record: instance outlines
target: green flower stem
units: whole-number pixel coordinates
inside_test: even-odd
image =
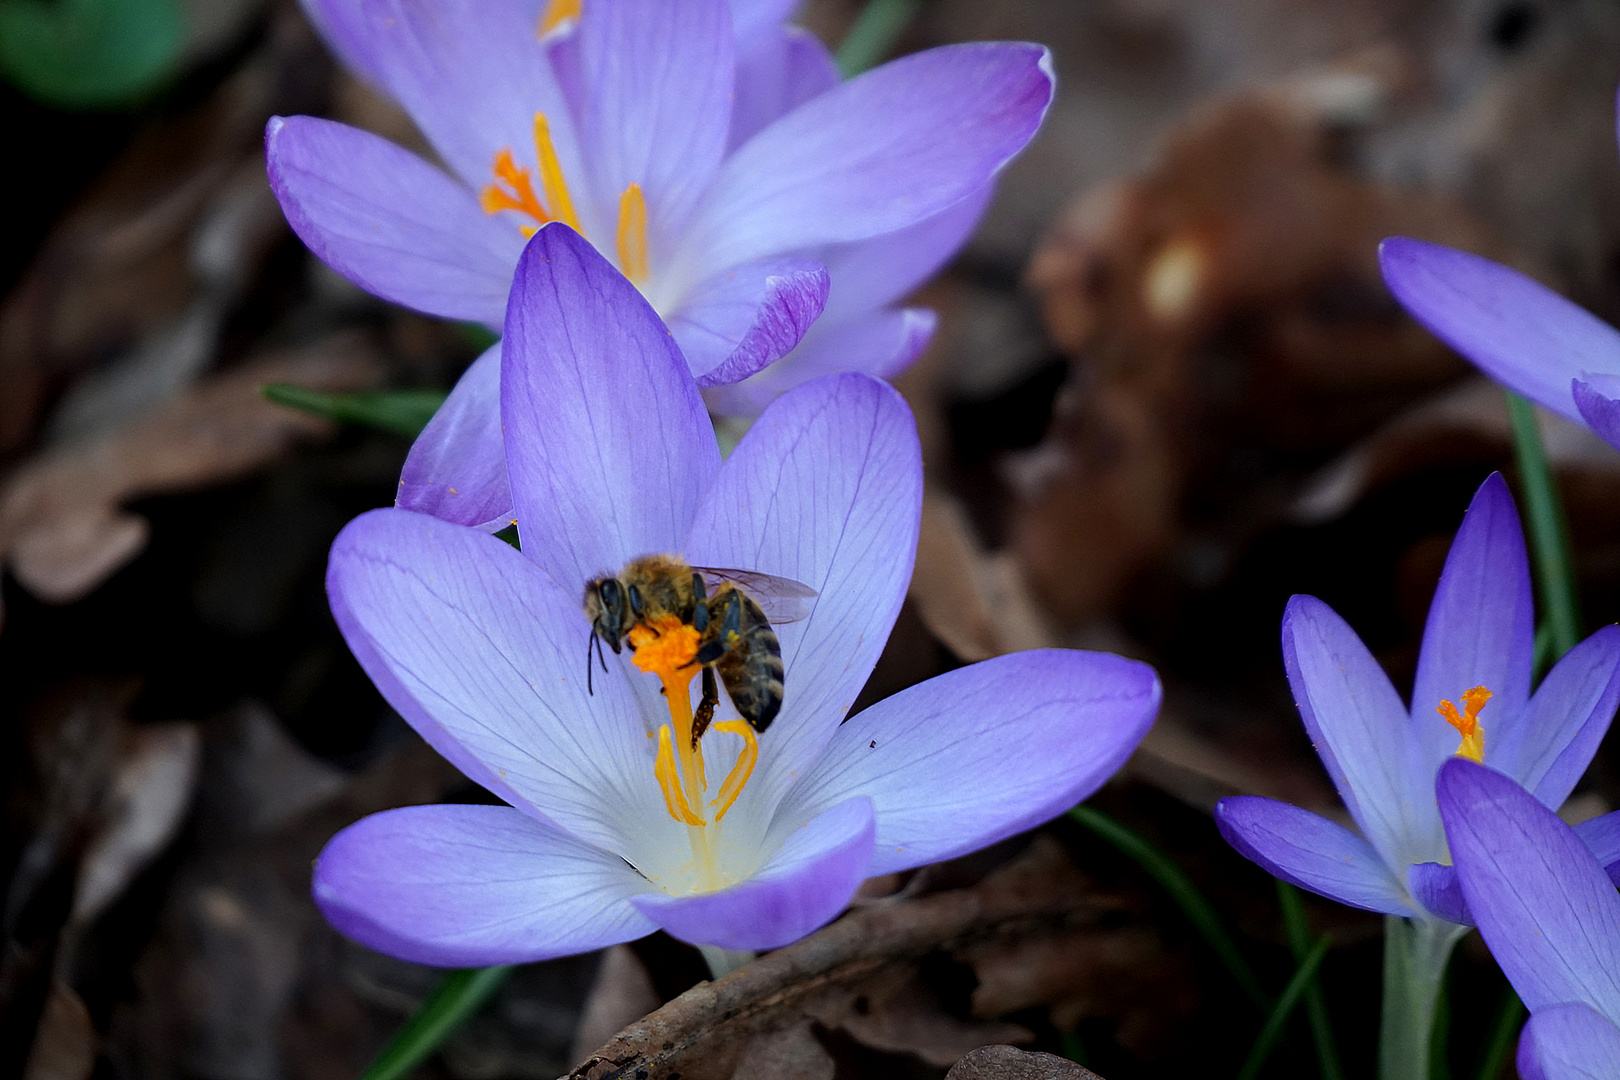
[[[1555,660],[1551,624],[1544,619],[1536,628],[1533,641],[1532,670],[1534,684],[1538,684],[1541,678]]]
[[[1137,863],[1167,892],[1227,969],[1233,979],[1260,1012],[1267,1013],[1273,1008],[1273,1002],[1263,989],[1259,980],[1226,930],[1214,908],[1191,881],[1164,853],[1111,817],[1090,807],[1082,805],[1070,809],[1068,816],[1115,846]]]
[[[1497,1080],[1514,1049],[1516,1038],[1525,1019],[1525,1009],[1512,986],[1506,986],[1483,1058],[1477,1074],[1478,1080]]]
[[[1328,939],[1322,937],[1308,952],[1273,1008],[1237,1076],[1237,1080],[1254,1080],[1267,1062],[1295,1008],[1311,986],[1330,945]]]
[[[1434,1035],[1436,1011],[1450,954],[1457,941],[1467,932],[1467,928],[1432,919],[1412,920],[1390,915],[1386,919],[1382,1021],[1380,1031],[1379,1080],[1430,1080],[1432,1043]]]
[[[1086,1065],[1089,1058],[1083,1041],[1075,1030],[1061,1033],[1061,1042],[1062,1056],[1082,1066]]]
[[[1331,1021],[1319,980],[1311,978],[1304,988],[1306,1013],[1318,1061],[1320,1080],[1343,1080],[1344,1073],[1336,1047]],[[1278,878],[1276,888],[1291,952],[1301,970],[1312,948],[1309,927],[1299,890]]]
[[[715,946],[698,946],[710,969],[713,978],[717,980],[755,959],[756,953],[749,951],[738,951]]]
[[[1563,506],[1545,453],[1533,405],[1520,395],[1507,390],[1506,399],[1529,526],[1530,546],[1537,573],[1541,602],[1551,637],[1554,657],[1560,657],[1574,647],[1580,637],[1580,623],[1571,552]]]
[[[510,965],[458,970],[447,974],[394,1039],[377,1057],[362,1076],[362,1080],[399,1080],[429,1057],[501,987],[514,969]]]
[[[869,0],[839,46],[836,56],[837,65],[844,78],[851,78],[878,64],[888,53],[895,41],[923,6],[923,0]]]

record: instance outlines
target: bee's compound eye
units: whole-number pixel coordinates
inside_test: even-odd
[[[610,610],[617,610],[622,602],[620,585],[617,580],[609,578],[602,581],[598,588],[599,595],[604,606]]]
[[[642,594],[638,586],[631,584],[628,589],[628,595],[631,612],[638,618],[643,614],[644,607]]]

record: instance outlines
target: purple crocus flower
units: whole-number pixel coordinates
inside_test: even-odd
[[[771,405],[724,463],[688,365],[662,323],[630,283],[564,224],[539,231],[517,266],[503,352],[501,413],[522,552],[484,532],[393,507],[354,520],[335,541],[327,583],[335,617],[353,651],[390,703],[439,751],[509,806],[418,806],[372,815],[334,837],[316,864],[314,894],[333,925],[364,944],[422,963],[476,965],[539,959],[632,939],[661,928],[689,942],[736,951],[782,946],[837,916],[863,878],[951,857],[1044,822],[1097,788],[1132,752],[1156,713],[1160,688],[1147,665],[1107,655],[1053,649],[1005,656],[928,681],[843,720],[877,660],[907,588],[920,518],[921,454],[912,417],[894,389],[861,373],[833,376],[799,387]],[[726,704],[699,747],[709,755],[708,778],[696,780],[698,827],[677,821],[659,750],[689,688],[666,700],[653,679],[612,657],[587,690],[583,584],[644,554],[669,552],[692,561],[792,578],[817,592],[808,618],[779,626],[786,700],[772,727],[756,740]],[[735,754],[743,787],[730,805],[712,803],[723,769]],[[695,784],[681,737],[682,784]]]
[[[1379,254],[1385,280],[1392,293],[1415,318],[1496,381],[1576,423],[1585,425],[1611,445],[1620,448],[1620,331],[1522,273],[1476,255],[1432,243],[1399,237],[1383,241]]]
[[[1517,1069],[1524,1080],[1610,1080],[1620,1074],[1620,894],[1581,837],[1533,795],[1499,772],[1460,760],[1443,765],[1437,781],[1438,804],[1464,896],[1494,957],[1532,1014],[1520,1038]]]
[[[992,177],[1036,131],[1053,92],[1049,54],[1037,45],[985,43],[945,47],[903,58],[841,85],[826,51],[811,35],[779,25],[793,5],[777,0],[625,0],[591,0],[578,17],[536,40],[534,4],[520,0],[308,0],[305,6],[342,57],[407,108],[456,179],[385,139],[310,116],[271,120],[266,141],[271,182],[292,226],[319,257],[378,296],[435,314],[500,325],[511,274],[526,233],[547,217],[574,224],[631,278],[665,319],[716,409],[750,416],[791,385],[838,370],[890,376],[916,357],[934,329],[932,312],[892,306],[942,264],[972,230],[990,196]],[[398,504],[460,523],[499,527],[510,518],[498,426],[499,347],[466,373],[407,462]],[[782,370],[760,371],[792,350]],[[826,325],[800,342],[819,314]]]
[[[295,230],[320,257],[370,292],[429,313],[499,325],[514,265],[526,235],[548,220],[565,221],[593,241],[665,317],[702,386],[719,386],[745,378],[793,348],[829,300],[830,272],[871,256],[881,297],[849,289],[845,304],[872,315],[868,346],[883,344],[879,311],[940,261],[941,233],[953,248],[971,227],[992,176],[1034,135],[1053,93],[1049,54],[1038,45],[985,43],[945,47],[902,58],[841,86],[824,50],[806,34],[785,32],[765,18],[783,5],[743,4],[744,38],[737,41],[726,0],[593,0],[561,27],[538,36],[531,3],[509,0],[309,0],[310,10],[340,53],[405,106],[456,178],[376,136],[314,117],[274,118],[266,136],[271,182]],[[891,365],[893,352],[849,356],[845,365]]]
[[[1607,626],[1569,651],[1531,694],[1534,626],[1527,556],[1517,513],[1502,476],[1493,473],[1476,493],[1452,546],[1428,615],[1410,709],[1403,703],[1371,653],[1342,619],[1318,599],[1298,595],[1289,602],[1283,625],[1283,650],[1290,685],[1313,743],[1360,833],[1290,804],[1251,795],[1224,799],[1216,807],[1216,822],[1232,846],[1277,877],[1346,904],[1392,915],[1470,923],[1433,798],[1434,776],[1445,760],[1460,752],[1514,777],[1547,806],[1559,807],[1586,768],[1620,701],[1620,627]],[[1611,815],[1588,824],[1582,831],[1607,864],[1620,863],[1620,820]]]

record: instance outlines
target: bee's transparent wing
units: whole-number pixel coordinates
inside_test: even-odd
[[[811,601],[818,595],[815,590],[800,582],[760,572],[726,568],[694,566],[704,577],[710,593],[721,581],[729,581],[739,586],[758,603],[767,620],[774,624],[791,623],[807,617],[812,609]]]

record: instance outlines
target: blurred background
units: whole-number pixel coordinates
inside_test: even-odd
[[[1093,800],[1170,855],[1210,898],[1273,993],[1294,969],[1272,881],[1221,843],[1208,810],[1225,793],[1262,793],[1342,816],[1291,707],[1277,629],[1289,594],[1317,594],[1350,620],[1405,690],[1434,581],[1469,496],[1492,469],[1516,478],[1503,394],[1400,313],[1376,271],[1379,238],[1407,233],[1515,264],[1611,320],[1620,317],[1620,182],[1615,133],[1620,7],[1611,0],[920,0],[893,51],[973,39],[1033,39],[1054,50],[1060,91],[1040,137],[1004,174],[995,204],[967,250],[918,298],[943,316],[931,350],[900,381],[922,429],[929,491],[912,594],[862,704],[965,662],[1047,643],[1112,650],[1155,663],[1168,690],[1162,718],[1124,774]],[[375,301],[310,257],[286,226],[264,178],[261,133],[270,114],[329,115],[422,148],[405,115],[334,64],[291,0],[0,0],[0,133],[11,191],[0,253],[0,768],[4,773],[0,1076],[345,1080],[358,1074],[438,981],[439,973],[368,952],[327,929],[307,896],[310,861],[337,828],[398,804],[488,799],[420,742],[370,687],[329,619],[322,584],[327,546],[349,517],[391,501],[413,417],[386,430],[273,405],[259,387],[278,382],[326,393],[447,389],[488,338]],[[1111,1080],[1235,1073],[1262,1017],[1139,863],[1071,821],[962,861],[870,885],[852,919],[968,890],[992,913],[973,926],[914,932],[880,971],[842,967],[830,990],[794,989],[744,1032],[693,1022],[705,1077],[938,1077],[972,1047],[1003,1041],[1075,1056]],[[657,936],[634,946],[520,969],[420,1075],[471,1080],[556,1076],[706,974],[696,951]],[[1585,432],[1543,415],[1543,432],[1570,517],[1586,631],[1620,617],[1620,457]],[[1349,1075],[1371,1073],[1382,920],[1311,900],[1306,914],[1332,942],[1322,979]],[[1452,970],[1454,1060],[1471,1063],[1503,983],[1475,938]],[[1613,739],[1576,797],[1582,817],[1620,805]],[[807,0],[799,19],[836,47],[861,8],[857,0]],[[1311,1042],[1295,1024],[1265,1075],[1315,1070]]]

